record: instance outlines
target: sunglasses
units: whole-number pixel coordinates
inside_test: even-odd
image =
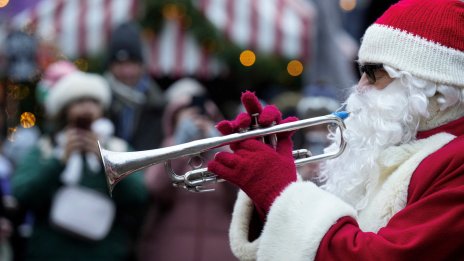
[[[359,64],[359,71],[361,75],[361,76],[365,73],[370,84],[374,84],[376,82],[376,78],[375,74],[377,70],[383,70],[383,64],[371,63],[367,63],[365,64]]]

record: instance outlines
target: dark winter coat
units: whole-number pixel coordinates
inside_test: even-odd
[[[141,217],[137,215],[146,202],[147,195],[140,173],[129,176],[115,186],[111,200],[116,204],[116,216],[109,234],[100,241],[92,242],[72,236],[51,226],[49,221],[51,204],[53,198],[58,189],[63,186],[60,178],[65,166],[53,153],[53,148],[49,139],[41,139],[18,166],[12,179],[12,187],[14,195],[22,206],[32,211],[34,218],[33,232],[27,246],[27,260],[104,260],[112,261],[125,260],[133,249],[134,223],[140,222]],[[93,173],[85,166],[79,185],[89,188],[108,196],[108,190],[104,173],[102,168],[99,173]],[[122,142],[118,138],[118,145]],[[111,145],[106,147],[111,149]]]

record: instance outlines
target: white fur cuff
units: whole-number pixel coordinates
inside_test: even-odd
[[[263,230],[257,256],[259,260],[313,260],[317,252],[321,240],[333,224],[342,217],[347,216],[356,217],[356,211],[352,207],[335,196],[321,189],[311,182],[298,182],[290,185],[275,201],[269,213],[267,222]]]
[[[248,240],[249,228],[254,206],[251,200],[244,192],[240,190],[237,200],[235,204],[230,227],[229,235],[231,247],[232,251],[236,257],[243,261],[247,260],[256,260],[256,255],[258,248],[259,238],[250,243]]]
[[[311,182],[295,182],[286,188],[282,194],[278,197],[272,206],[268,216],[268,220],[263,230],[261,237],[252,242],[248,241],[249,226],[253,209],[253,203],[244,193],[240,191],[234,210],[230,231],[230,240],[233,253],[241,260],[313,260],[323,237],[333,224],[340,218],[346,216],[356,217],[356,210],[335,196],[319,188]]]

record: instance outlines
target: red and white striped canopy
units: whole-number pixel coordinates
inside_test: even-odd
[[[314,8],[305,0],[192,0],[209,21],[224,33],[226,37],[244,49],[251,49],[258,53],[270,53],[277,54],[286,58],[304,60],[309,57],[310,43],[313,26]],[[71,58],[94,54],[104,50],[112,29],[121,23],[135,18],[138,0],[42,0],[33,8],[24,11],[15,16],[12,22],[13,26],[21,28],[31,23],[35,25],[37,35],[43,40],[56,43],[64,54]],[[145,44],[150,72],[157,76],[172,76],[193,75],[202,77],[217,76],[227,67],[203,49],[193,35],[179,26],[176,21],[166,20],[161,31],[157,34],[146,37]]]
[[[146,38],[146,46],[148,61],[148,67],[151,74],[155,76],[161,76],[168,75],[174,77],[179,77],[183,75],[189,75],[196,76],[200,78],[209,78],[213,76],[217,76],[225,72],[227,68],[223,63],[200,46],[195,37],[189,31],[184,31],[178,21],[174,20],[166,20],[159,34]]]
[[[268,53],[275,53],[287,58],[304,60],[308,58],[310,46],[310,40],[313,30],[315,14],[315,10],[308,0],[196,0],[198,6],[208,19],[230,39],[237,44],[245,48],[253,49],[257,52]]]
[[[25,10],[14,17],[12,25],[17,28],[23,28],[33,23],[37,36],[42,40],[57,43],[63,53],[70,58],[76,58],[83,55],[93,54],[103,49],[112,29],[119,24],[134,18],[137,0],[42,0],[37,5],[32,8]]]

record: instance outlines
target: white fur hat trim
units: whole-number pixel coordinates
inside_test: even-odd
[[[45,109],[49,116],[53,117],[60,113],[63,108],[71,102],[78,99],[87,97],[96,99],[98,101],[106,108],[109,106],[111,98],[111,93],[107,82],[102,76],[95,74],[77,71],[66,76],[59,80],[56,84],[52,86],[45,100]]]

